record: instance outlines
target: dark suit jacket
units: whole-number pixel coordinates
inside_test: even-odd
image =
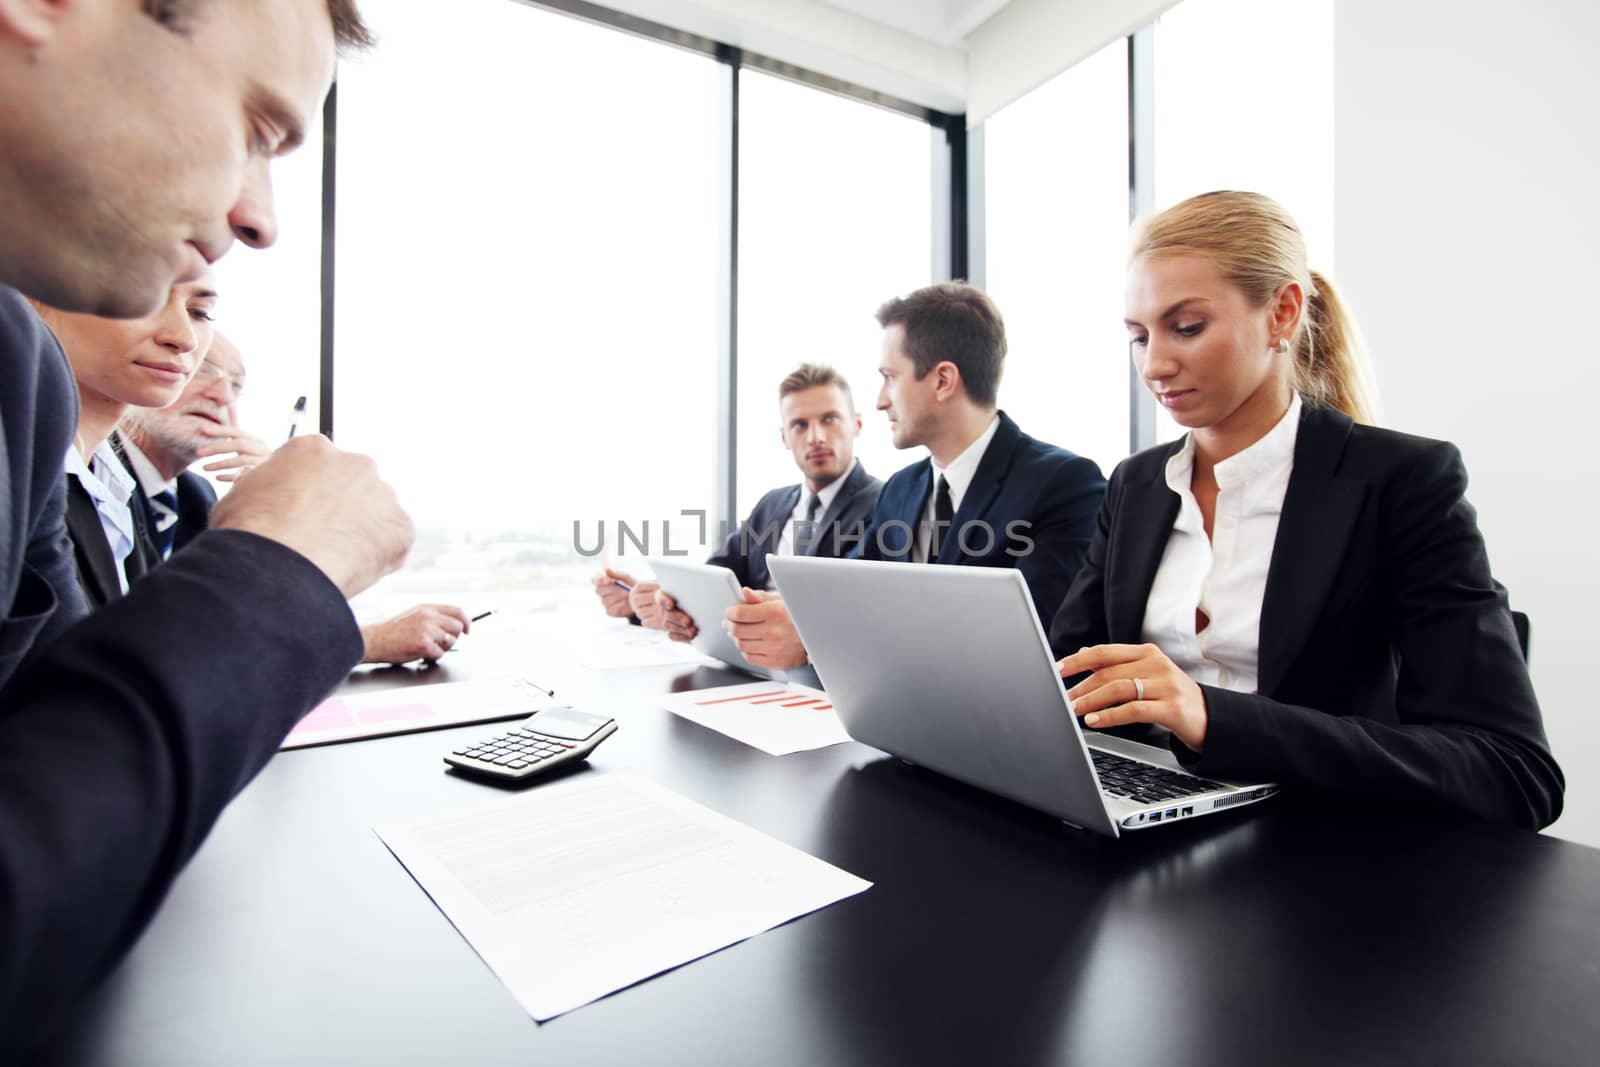
[[[958,556],[945,563],[1016,568],[1024,573],[1039,619],[1050,620],[1087,551],[1106,484],[1095,462],[1025,435],[1003,411],[999,424],[954,517],[945,552],[956,549]],[[910,562],[916,530],[924,515],[933,486],[932,460],[926,458],[897,472],[886,484],[857,554],[861,558]]]
[[[88,610],[75,575],[71,546],[64,523],[63,460],[77,426],[78,400],[72,373],[57,342],[19,295],[0,285],[0,450],[0,605],[5,609],[0,625],[0,687],[35,646],[48,642]]]
[[[217,495],[211,484],[201,475],[185,470],[177,476],[178,520],[173,545],[173,552],[181,550],[208,527],[210,512],[217,502]]]
[[[176,477],[177,520],[174,532],[173,553],[181,550],[199,534],[208,528],[210,512],[218,498],[210,483],[202,476],[190,471],[182,471]],[[160,541],[156,527],[154,510],[142,486],[136,496],[142,500],[142,507],[135,509],[135,515],[151,550],[157,558],[153,562],[160,562],[159,551],[154,548]],[[127,470],[137,478],[137,471],[125,452],[118,448],[118,454]]]
[[[764,495],[741,526],[729,536],[721,549],[706,562],[733,570],[743,586],[759,590],[767,587],[770,575],[766,560],[777,545],[783,529],[800,500],[802,486],[798,484],[772,490]],[[848,554],[873,513],[883,483],[866,472],[857,461],[827,511],[820,517],[813,537],[801,537],[796,547],[802,554],[828,558],[841,558]]]
[[[66,525],[71,540],[78,582],[91,609],[97,609],[123,596],[116,562],[92,497],[75,476],[68,474],[64,478],[67,500]],[[135,545],[124,563],[124,572],[130,585],[161,560],[147,532],[152,520],[145,505],[142,490],[136,485],[128,503],[134,519]]]
[[[275,542],[233,529],[205,533],[178,558],[143,577],[127,596],[84,619],[65,530],[62,462],[76,423],[77,399],[62,352],[16,293],[0,286],[0,599],[7,608],[0,635],[0,1063],[14,1063],[126,952],[227,802],[271,756],[291,726],[357,663],[363,644],[344,596],[309,560]]]
[[[1454,445],[1353,424],[1336,410],[1306,406],[1302,414],[1291,473],[1269,569],[1260,622],[1259,693],[1250,695],[1203,685],[1209,719],[1203,755],[1173,741],[1174,751],[1202,775],[1262,779],[1332,790],[1358,789],[1397,800],[1446,805],[1528,827],[1544,826],[1560,813],[1565,781],[1551,754],[1503,589],[1493,579],[1473,508],[1464,499],[1467,475]],[[1101,643],[1140,643],[1147,598],[1179,508],[1179,498],[1167,487],[1163,472],[1179,441],[1132,456],[1115,470],[1088,557],[1050,629],[1051,643],[1058,656]]]

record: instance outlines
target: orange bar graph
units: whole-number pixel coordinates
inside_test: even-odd
[[[709,706],[719,704],[741,702],[749,702],[754,703],[758,702],[756,698],[765,697],[784,697],[789,694],[780,691],[771,691],[771,692],[720,698],[712,700],[697,702],[697,706]]]

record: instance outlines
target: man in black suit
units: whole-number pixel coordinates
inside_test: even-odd
[[[66,0],[48,5],[0,4],[0,251],[0,435],[6,466],[0,490],[0,995],[0,1062],[17,1062],[127,950],[226,804],[274,753],[287,731],[356,663],[361,643],[345,600],[400,564],[412,543],[412,525],[370,462],[313,437],[281,450],[215,510],[213,529],[115,603],[87,619],[72,577],[65,530],[62,459],[74,436],[77,401],[65,356],[16,290],[58,308],[126,317],[144,316],[238,239],[261,248],[276,240],[268,163],[301,141],[331,83],[336,45],[366,44],[367,34],[349,0],[174,0],[161,4]]]
[[[886,302],[876,313],[884,334],[878,409],[887,412],[896,448],[927,446],[930,456],[901,470],[886,483],[857,551],[860,558],[954,565],[1014,567],[1024,572],[1040,619],[1051,619],[1088,548],[1106,484],[1095,462],[1027,436],[996,404],[1007,340],[999,311],[983,292],[962,282],[934,285]],[[727,624],[743,656],[759,666],[791,670],[808,662],[805,650],[780,596],[751,594],[728,611]]]
[[[202,458],[218,457],[205,467],[229,483],[270,457],[271,449],[263,440],[240,429],[237,405],[246,383],[246,371],[240,350],[220,332],[214,332],[203,361],[177,401],[164,409],[136,408],[123,417],[118,433],[125,466],[137,479],[146,503],[140,515],[150,542],[164,561],[208,528],[210,511],[217,502],[217,494],[205,477],[188,469]]]
[[[187,545],[209,527],[209,516],[219,498],[207,479],[188,468],[202,458],[217,457],[203,467],[230,483],[269,458],[272,450],[263,440],[239,428],[238,402],[248,379],[241,351],[221,333],[214,333],[205,358],[178,401],[163,409],[134,409],[121,421],[119,449],[124,465],[140,484],[133,513],[143,532],[141,561],[130,555],[129,582]],[[389,664],[438,660],[459,637],[470,630],[470,616],[457,604],[418,604],[387,620],[361,625],[362,663]],[[82,544],[74,530],[74,546]]]
[[[883,483],[869,475],[854,457],[854,442],[863,427],[846,379],[831,367],[806,362],[779,383],[780,433],[805,481],[766,492],[744,522],[706,562],[731,569],[747,590],[767,590],[773,587],[767,560],[770,554],[797,554],[841,559],[858,543],[875,505]],[[631,615],[644,625],[667,629],[675,639],[690,641],[698,631],[696,625],[655,582],[638,582],[623,572],[608,569],[593,580],[607,613],[621,618]],[[617,581],[633,587],[624,593]]]

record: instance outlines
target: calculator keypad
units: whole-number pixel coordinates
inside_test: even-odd
[[[454,751],[454,755],[492,766],[518,771],[558,755],[575,747],[572,743],[518,728],[506,733]]]

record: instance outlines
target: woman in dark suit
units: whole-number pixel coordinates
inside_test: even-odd
[[[160,558],[145,533],[144,495],[116,452],[112,431],[130,407],[161,408],[177,401],[210,347],[216,294],[209,271],[195,281],[173,285],[163,306],[142,319],[111,319],[88,314],[65,312],[34,302],[35,309],[58,338],[72,368],[79,395],[78,426],[66,470],[67,526],[73,545],[79,583],[91,608],[99,608],[119,597]]]
[[[1189,434],[1129,458],[1113,473],[1088,555],[1052,625],[1050,636],[1078,716],[1095,729],[1143,722],[1168,728],[1178,759],[1205,777],[1267,780],[1328,791],[1358,791],[1404,805],[1444,806],[1532,829],[1549,824],[1561,811],[1564,779],[1552,756],[1503,589],[1493,579],[1473,508],[1464,498],[1467,475],[1455,446],[1374,427],[1366,367],[1356,332],[1328,281],[1307,268],[1302,234],[1278,204],[1257,194],[1225,192],[1196,197],[1145,220],[1136,228],[1128,275],[1126,318],[1132,357],[1148,388]]]

